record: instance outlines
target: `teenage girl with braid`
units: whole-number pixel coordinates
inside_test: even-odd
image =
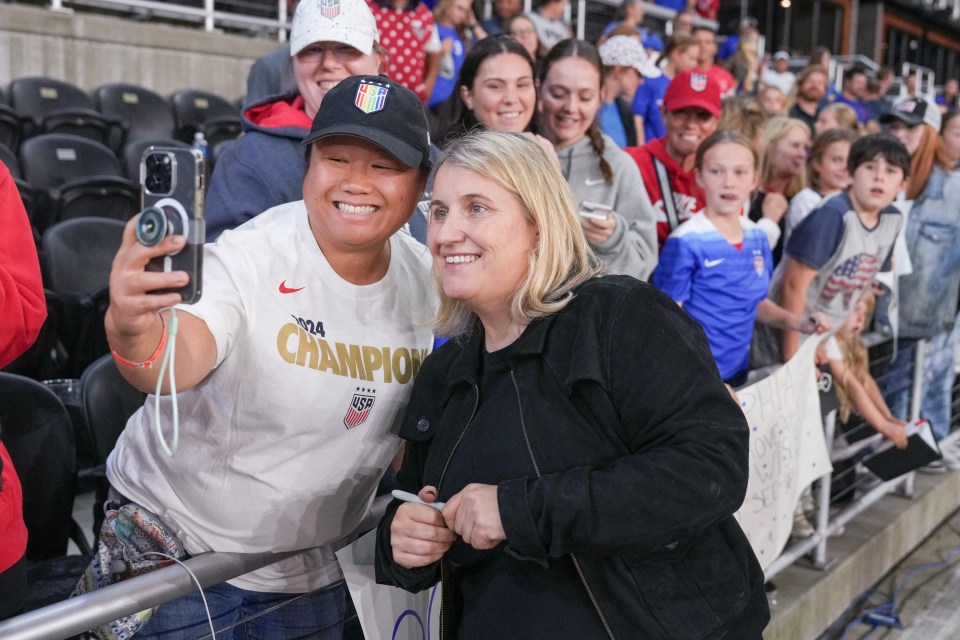
[[[635,188],[642,181],[636,163],[607,136],[601,133],[597,114],[602,102],[602,64],[596,48],[585,41],[568,39],[557,44],[544,59],[538,75],[540,89],[541,133],[555,146],[562,171],[579,203],[593,203],[610,207],[610,214],[591,217],[581,216],[580,220],[587,240],[604,263],[608,273],[627,274],[646,281],[657,264],[657,245],[654,212],[645,190]]]

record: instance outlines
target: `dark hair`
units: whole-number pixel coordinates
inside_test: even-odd
[[[852,79],[854,76],[859,75],[867,76],[867,72],[865,68],[857,64],[855,64],[845,70],[843,79],[845,83],[848,79]]]
[[[461,86],[472,90],[480,67],[486,59],[503,54],[515,54],[522,58],[530,65],[531,75],[535,75],[535,64],[526,49],[514,38],[506,34],[496,34],[479,41],[466,55],[460,71],[457,83],[448,99],[434,108],[435,116],[431,130],[431,138],[443,146],[448,142],[464,135],[473,129],[483,125],[476,118],[473,112],[465,106],[461,97]],[[535,102],[533,117],[525,130],[536,132],[537,107]]]
[[[702,141],[698,147],[695,157],[694,167],[698,170],[702,170],[703,161],[706,154],[712,148],[721,144],[737,144],[749,150],[753,159],[753,166],[755,173],[759,173],[760,157],[754,145],[749,138],[737,131],[731,130],[718,130]]]
[[[588,42],[571,38],[559,42],[551,49],[543,60],[538,73],[538,84],[541,88],[553,64],[563,59],[573,57],[581,58],[595,67],[598,72],[600,85],[597,89],[602,89],[603,79],[607,73],[596,47]],[[611,167],[603,155],[605,146],[599,123],[599,118],[596,114],[586,134],[589,138],[593,149],[599,158],[600,170],[606,184],[612,184],[613,174]]]
[[[860,165],[874,160],[878,157],[882,157],[886,162],[902,169],[905,179],[910,175],[911,163],[911,157],[904,145],[891,135],[887,134],[875,134],[862,137],[852,144],[850,149],[847,166],[851,177]]]

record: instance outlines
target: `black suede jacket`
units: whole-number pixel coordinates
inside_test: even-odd
[[[506,552],[534,561],[570,555],[610,638],[759,640],[769,617],[761,570],[748,542],[732,515],[743,504],[748,474],[748,430],[742,413],[723,386],[703,332],[673,301],[645,283],[620,275],[589,280],[561,312],[532,323],[518,339],[510,364],[524,432],[537,473],[498,484],[498,504],[506,536]],[[425,360],[400,429],[408,447],[398,481],[413,494],[426,484],[441,487],[447,464],[476,410],[483,341],[479,328],[460,340],[448,342]],[[393,563],[389,528],[400,501],[393,501],[379,527],[377,547],[377,581],[415,591],[433,586],[443,574],[445,594],[457,584],[448,560],[411,571]],[[456,598],[444,598],[442,638],[454,638],[457,625]]]

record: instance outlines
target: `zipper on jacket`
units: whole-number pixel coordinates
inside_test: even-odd
[[[437,487],[437,497],[439,498],[440,492],[445,475],[452,458],[476,414],[479,403],[479,388],[477,384],[472,384],[475,394],[475,403],[471,414],[463,430],[458,437],[445,463],[440,476]],[[446,606],[447,598],[445,597],[444,562],[442,557],[440,561],[441,575],[441,601],[439,621],[439,632],[440,640],[444,640],[444,610]]]
[[[576,571],[596,612],[597,613],[608,636],[612,640],[616,639],[604,615],[597,599],[588,583],[577,559],[575,555],[571,552],[569,555],[573,562]],[[525,423],[519,387],[515,377],[514,371],[511,367],[510,376],[516,392],[521,427],[526,446],[535,471],[536,477],[541,479],[541,473],[533,452]]]

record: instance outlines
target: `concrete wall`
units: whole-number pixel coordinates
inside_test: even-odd
[[[281,46],[277,41],[240,36],[204,32],[199,26],[192,28],[138,22],[131,20],[88,13],[57,12],[33,6],[0,4],[0,87],[5,89],[12,79],[25,76],[46,76],[70,82],[88,91],[106,83],[127,82],[144,86],[165,96],[182,87],[207,90],[232,100],[244,95],[247,72],[255,59]]]

